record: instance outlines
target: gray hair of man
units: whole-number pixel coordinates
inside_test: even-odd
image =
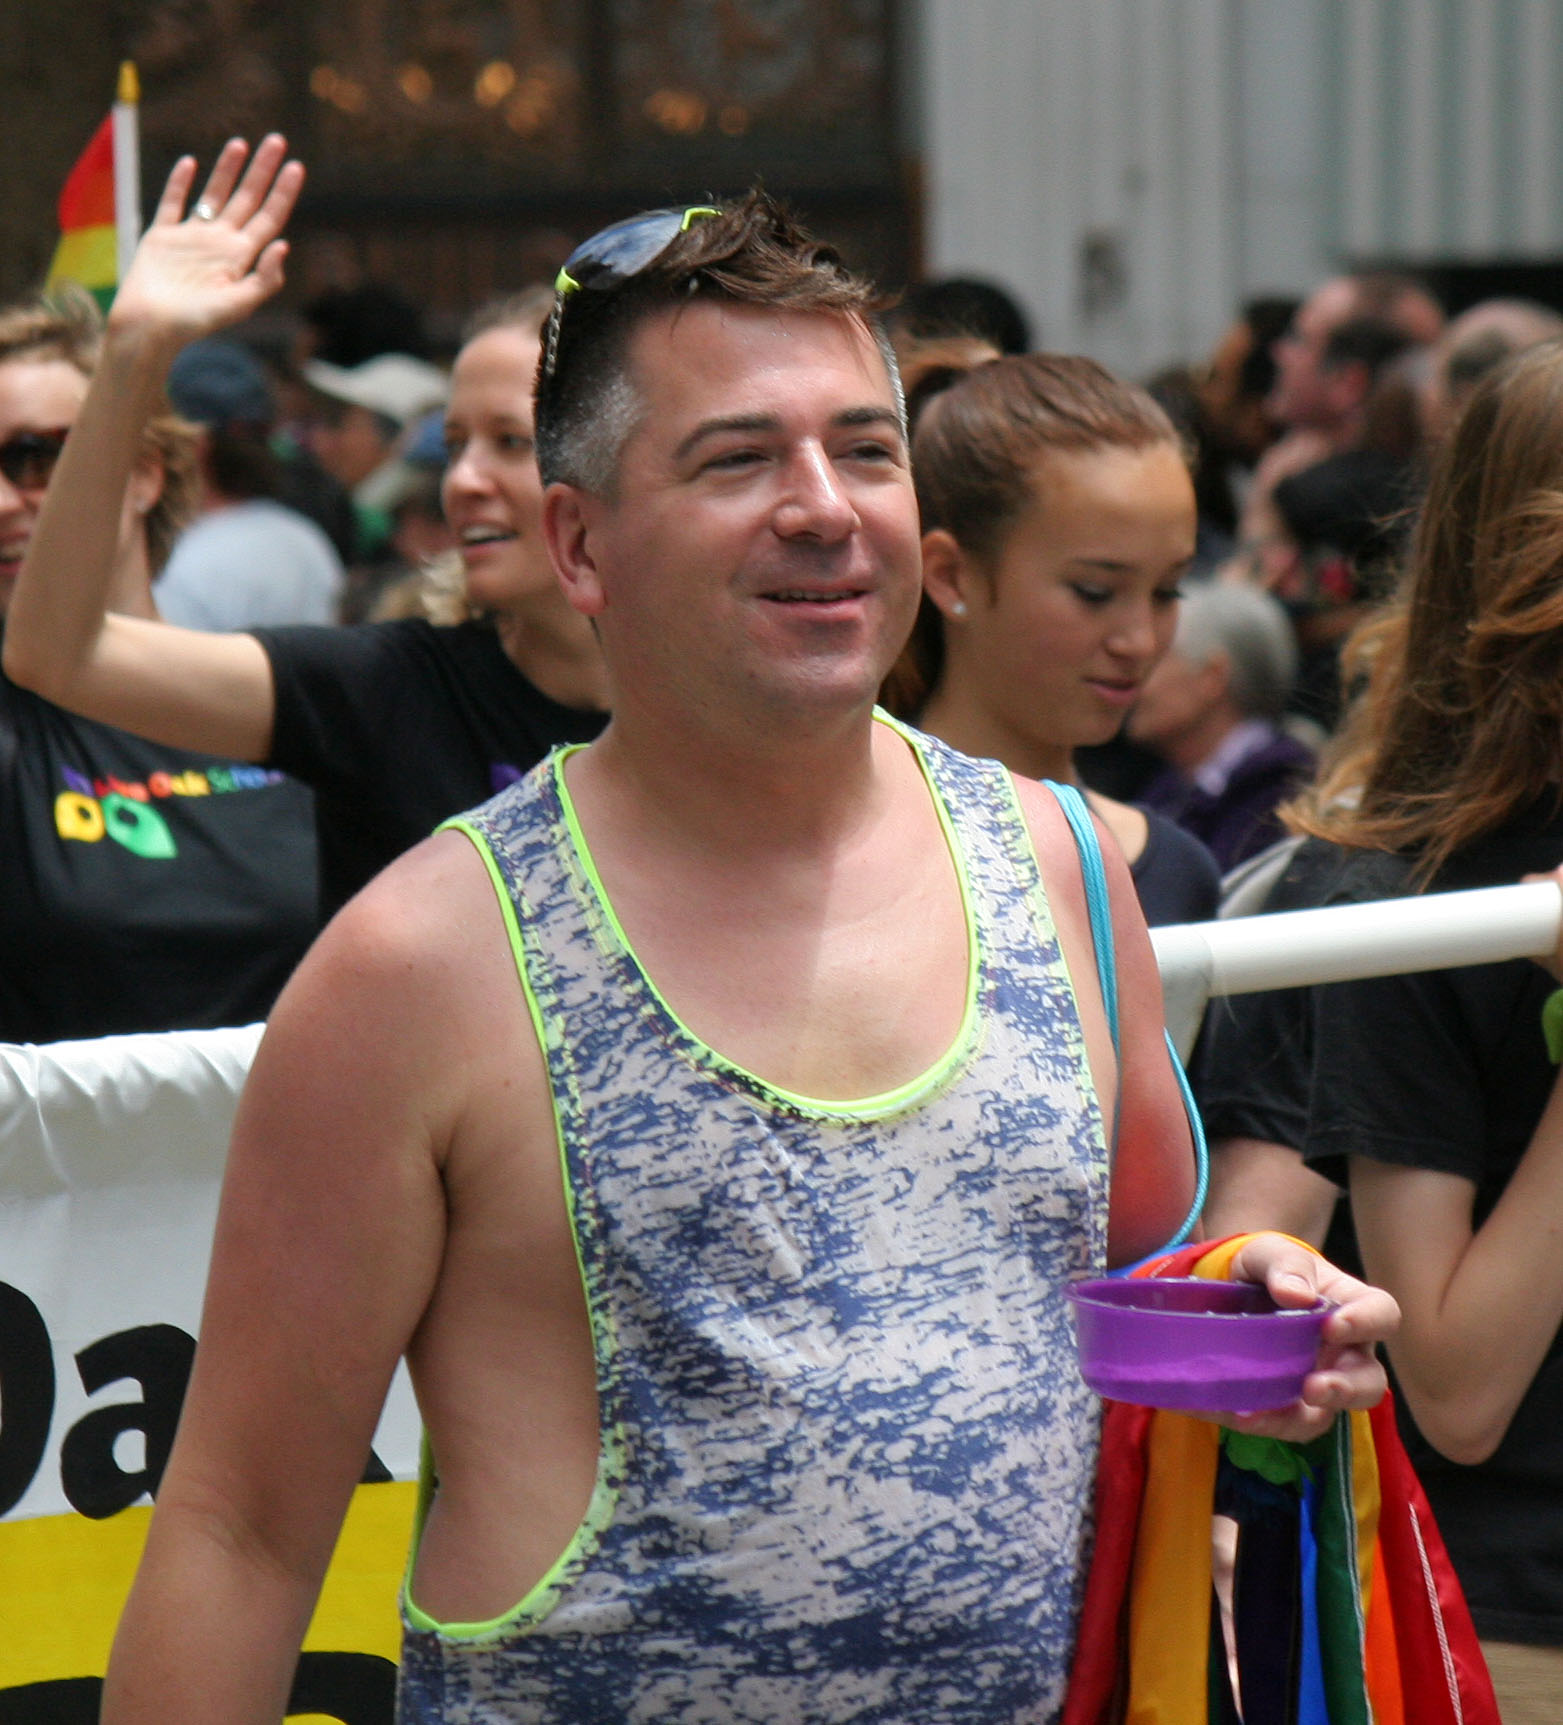
[[[1282,606],[1268,593],[1241,583],[1210,581],[1189,588],[1182,602],[1172,650],[1194,664],[1206,664],[1219,653],[1225,657],[1229,667],[1228,696],[1245,718],[1278,719],[1296,681],[1298,655],[1293,627]]]

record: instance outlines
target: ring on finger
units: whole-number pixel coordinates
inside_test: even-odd
[[[192,213],[194,219],[205,222],[209,222],[215,219],[218,213],[213,204],[203,199],[196,204]]]

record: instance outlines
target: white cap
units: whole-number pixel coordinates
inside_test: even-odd
[[[445,402],[450,382],[440,369],[403,353],[382,354],[349,369],[313,359],[303,366],[304,380],[319,393],[366,409],[403,425]]]

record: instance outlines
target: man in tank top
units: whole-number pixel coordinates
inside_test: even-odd
[[[1051,794],[876,719],[873,698],[910,625],[919,587],[918,532],[899,397],[866,289],[761,196],[723,210],[656,212],[588,240],[565,267],[540,374],[538,424],[549,545],[567,594],[597,625],[612,679],[612,724],[396,863],[338,917],[276,1009],[237,1123],[196,1369],[107,1686],[106,1720],[276,1720],[308,1613],[398,1355],[408,1355],[432,1456],[408,1588],[400,1716],[416,1721],[1045,1721],[1058,1714],[1079,1602],[1098,1411],[1075,1374],[1061,1285],[1160,1246],[1188,1210],[1194,1182],[1187,1126],[1163,1044],[1155,965],[1122,860],[1107,851],[1121,984],[1120,1061],[1104,1018],[1074,840]],[[1393,1303],[1271,1235],[1247,1247],[1237,1269],[1300,1301],[1317,1285],[1343,1301],[1306,1402],[1243,1426],[1303,1438],[1382,1389],[1370,1345],[1393,1324]]]

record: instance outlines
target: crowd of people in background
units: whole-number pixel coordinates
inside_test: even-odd
[[[1245,303],[1203,364],[1164,369],[1141,390],[1064,356],[1036,356],[1024,314],[1004,292],[979,278],[920,282],[903,293],[890,319],[914,421],[928,419],[919,461],[930,579],[918,631],[884,694],[890,709],[1017,771],[1083,781],[1132,862],[1153,923],[1214,915],[1220,876],[1280,836],[1278,808],[1305,786],[1341,715],[1340,652],[1349,632],[1388,592],[1431,455],[1482,375],[1515,352],[1563,333],[1563,316],[1524,301],[1486,301],[1447,324],[1429,292],[1405,277],[1334,277],[1301,300],[1262,296]],[[166,401],[189,430],[191,472],[143,614],[187,631],[245,637],[216,647],[212,664],[245,663],[261,715],[243,729],[244,760],[284,771],[316,793],[325,915],[437,819],[498,786],[552,744],[588,734],[606,696],[563,618],[514,620],[515,597],[467,587],[503,542],[539,559],[524,610],[547,606],[551,578],[533,530],[471,520],[472,460],[453,461],[452,386],[472,369],[432,351],[419,310],[389,286],[326,294],[302,313],[294,345],[246,344],[242,330],[190,344],[169,367]],[[1148,575],[1139,607],[1101,607],[1089,642],[1051,617],[1012,618],[1012,586],[995,575],[1025,485],[1041,484],[1034,545],[1016,554],[1070,562],[1072,521],[1099,532],[1116,509],[1128,533],[1147,526],[1154,500],[1130,465],[1165,466],[1164,511],[1192,523],[1191,543]],[[320,686],[341,676],[383,688],[390,656],[413,648],[444,664],[452,711],[468,708],[461,770],[402,686],[388,711]],[[475,317],[474,337],[510,318],[536,335],[551,299],[542,287]],[[69,645],[28,639],[12,654],[43,655],[38,687],[60,692]],[[179,746],[215,740],[200,713],[157,719],[158,740]],[[9,541],[19,563],[37,490],[13,487]],[[145,731],[144,692],[86,710]],[[517,696],[495,643],[530,676],[530,717],[497,710]],[[186,638],[170,656],[146,655],[173,682],[208,650]],[[526,355],[507,378],[520,439],[530,418]],[[454,787],[450,793],[411,790],[425,760]],[[1058,592],[1083,615],[1094,603],[1064,578]],[[18,1035],[59,1033],[54,1019],[11,1026]],[[968,589],[950,585],[951,553]],[[1014,468],[1007,493],[992,464]]]
[[[910,409],[924,576],[921,616],[881,700],[903,722],[1024,776],[1078,784],[1123,852],[1150,922],[1214,916],[1224,875],[1265,851],[1275,859],[1269,909],[1511,881],[1563,861],[1563,317],[1539,305],[1491,300],[1451,320],[1421,284],[1364,273],[1244,304],[1206,358],[1133,383],[1084,358],[1041,353],[1015,306],[980,280],[917,284],[888,320]],[[588,742],[605,724],[612,694],[591,623],[563,600],[542,536],[532,392],[553,295],[546,286],[476,312],[458,353],[432,353],[417,313],[388,288],[333,296],[291,355],[255,351],[239,328],[183,346],[173,270],[138,285],[168,307],[156,356],[106,356],[87,304],[17,306],[0,315],[0,945],[0,1039],[27,1041],[260,1019],[323,921],[435,825],[503,790],[557,745]],[[1553,982],[1528,960],[1418,977],[1258,996],[1215,1009],[1193,1074],[1214,1146],[1212,1228],[1280,1227],[1336,1251],[1402,1302],[1407,1329],[1392,1353],[1412,1442],[1515,1722],[1563,1694],[1563,1568],[1549,1503],[1563,1481],[1563,1261],[1549,1216],[1563,1213],[1563,1105],[1540,1019]]]

